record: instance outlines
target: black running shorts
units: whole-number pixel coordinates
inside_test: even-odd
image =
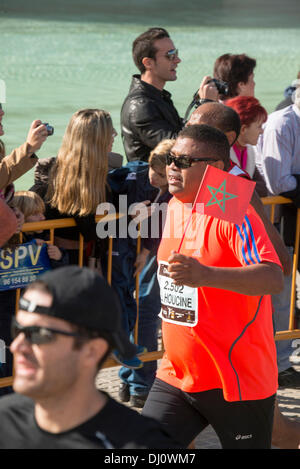
[[[186,448],[205,427],[210,424],[214,429],[220,440],[222,447],[228,449],[270,449],[271,445],[274,409],[275,395],[261,400],[254,400],[230,402],[224,400],[222,389],[216,389],[195,393],[184,392],[156,378],[149,395],[142,413],[159,421],[163,424],[168,432]]]

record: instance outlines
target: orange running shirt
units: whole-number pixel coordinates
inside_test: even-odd
[[[165,352],[157,374],[158,378],[184,391],[193,393],[218,388],[223,389],[224,397],[227,401],[250,400],[263,399],[275,393],[277,388],[277,372],[276,353],[272,320],[271,296],[249,296],[225,290],[207,287],[193,289],[185,286],[176,286],[168,276],[167,267],[167,260],[173,250],[177,251],[187,221],[192,210],[173,197],[169,204],[164,231],[158,254],[158,277],[160,285],[162,308],[161,312],[163,336]],[[196,258],[205,265],[220,267],[239,267],[257,264],[264,261],[281,265],[273,246],[267,235],[262,222],[253,208],[249,206],[243,225],[240,226],[202,214],[193,212],[180,252]]]

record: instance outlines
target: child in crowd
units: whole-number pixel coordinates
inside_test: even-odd
[[[18,230],[0,251],[0,256],[2,260],[6,260],[6,254],[11,254],[17,249],[20,244],[20,233],[24,222],[36,222],[45,220],[44,214],[45,208],[42,198],[33,192],[27,191],[21,191],[15,193],[9,204],[15,211],[18,221]],[[12,357],[9,351],[9,345],[11,341],[10,329],[11,319],[15,312],[16,302],[16,289],[0,290],[0,339],[4,341],[6,345],[5,362],[0,365],[0,377],[12,376]],[[68,263],[68,257],[65,251],[48,243],[47,248],[51,268],[57,268]],[[22,233],[22,243],[26,243],[35,240],[38,245],[44,244],[46,242],[43,238],[43,230],[36,232],[26,232]],[[11,388],[0,388],[0,396],[7,393],[12,392]],[[8,269],[4,273],[10,273]],[[36,235],[40,236],[37,239]]]
[[[37,222],[45,220],[45,205],[42,199],[37,193],[30,191],[19,191],[15,193],[13,201],[13,206],[20,210],[23,214],[25,223],[33,222]],[[51,262],[51,266],[53,269],[62,265],[68,264],[68,257],[66,251],[54,245],[47,243],[47,251]],[[43,230],[41,230],[34,232],[23,232],[23,242],[27,242],[33,239],[39,244],[45,243]]]

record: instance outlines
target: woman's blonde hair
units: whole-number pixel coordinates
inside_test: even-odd
[[[18,208],[23,213],[25,222],[28,217],[35,214],[40,213],[45,213],[45,206],[43,201],[41,197],[36,193],[32,191],[17,191],[14,195],[12,202],[12,206]]]
[[[112,121],[109,113],[103,110],[95,109],[84,109],[76,112],[72,117],[65,132],[62,144],[57,157],[56,162],[51,171],[49,185],[46,197],[50,204],[62,213],[82,216],[95,213],[98,204],[106,200],[106,182],[108,170],[108,151],[112,141],[113,129]]]
[[[153,169],[156,167],[165,168],[166,166],[166,156],[174,145],[175,141],[175,139],[167,139],[163,140],[151,151],[148,162],[149,162],[149,166]]]

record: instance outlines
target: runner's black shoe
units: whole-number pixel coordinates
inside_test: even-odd
[[[278,374],[278,381],[279,387],[294,388],[300,388],[300,373],[296,371],[293,367],[291,367],[283,371]]]
[[[130,399],[129,385],[127,383],[121,382],[119,386],[119,390],[118,395],[121,402],[128,402]]]

